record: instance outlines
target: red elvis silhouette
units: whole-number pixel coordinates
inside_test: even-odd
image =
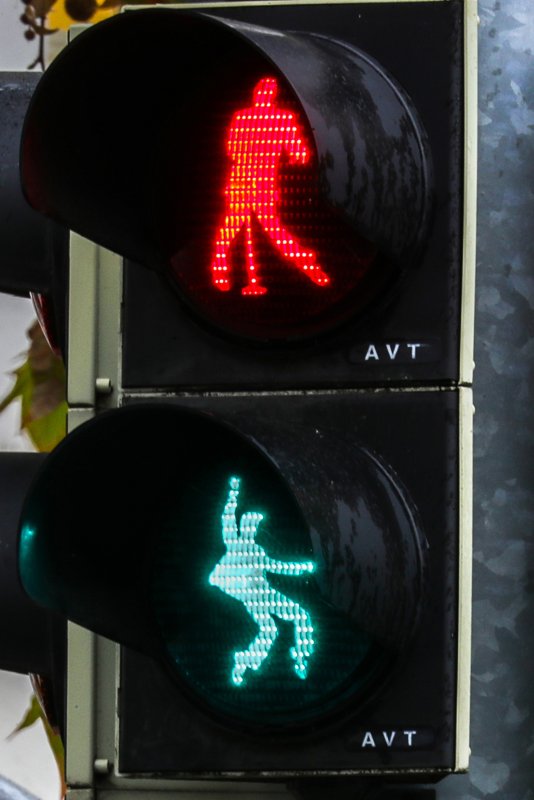
[[[264,295],[269,290],[262,285],[257,269],[251,223],[254,216],[282,255],[288,259],[314,283],[324,288],[331,280],[316,262],[316,255],[311,249],[305,250],[284,227],[278,215],[279,191],[278,168],[285,153],[290,163],[305,164],[309,159],[309,149],[294,114],[275,105],[278,88],[276,78],[266,77],[258,82],[253,91],[253,105],[234,113],[228,133],[227,150],[233,164],[225,190],[226,201],[224,222],[220,228],[211,267],[214,285],[221,291],[231,290],[231,272],[228,262],[228,252],[231,244],[244,226],[246,261],[248,283],[241,291],[243,295]]]

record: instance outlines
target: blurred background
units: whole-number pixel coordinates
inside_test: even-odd
[[[60,780],[56,764],[40,721],[12,736],[13,731],[23,718],[30,704],[31,690],[29,679],[25,676],[0,671],[0,775],[8,778],[34,794],[41,800],[58,800],[60,793]],[[0,398],[5,396],[15,383],[11,374],[24,360],[28,346],[26,331],[35,318],[31,300],[13,297],[0,293]],[[36,57],[37,45],[36,40],[28,41],[24,35],[24,28],[19,19],[24,10],[21,0],[0,0],[0,70],[25,70]],[[20,431],[20,402],[14,402],[0,416],[0,450],[33,450],[28,436]]]

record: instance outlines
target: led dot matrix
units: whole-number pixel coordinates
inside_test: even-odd
[[[300,605],[271,587],[266,573],[281,574],[294,576],[315,572],[314,562],[287,562],[270,558],[255,539],[259,525],[264,518],[263,514],[254,511],[242,513],[238,530],[236,514],[240,483],[240,477],[230,477],[227,501],[221,518],[222,528],[222,537],[227,549],[225,554],[210,574],[209,583],[240,602],[259,627],[259,632],[246,650],[234,652],[234,665],[231,676],[234,686],[242,686],[247,670],[257,671],[267,658],[279,632],[274,617],[294,623],[295,645],[291,647],[289,652],[296,676],[304,680],[308,673],[308,661],[314,651],[313,626],[309,613]]]
[[[310,159],[310,150],[294,114],[275,105],[278,89],[277,80],[270,76],[259,80],[253,91],[253,107],[238,111],[233,117],[228,131],[227,150],[233,164],[225,190],[226,207],[225,219],[220,228],[215,246],[215,253],[211,268],[214,286],[222,291],[231,290],[232,276],[228,261],[228,252],[231,244],[244,227],[247,283],[241,290],[242,295],[259,296],[267,293],[268,289],[262,282],[258,270],[252,228],[253,215],[282,255],[319,287],[326,287],[330,282],[330,278],[317,263],[315,251],[303,249],[294,236],[287,231],[280,219],[278,208],[280,198],[279,167],[284,154],[292,164],[304,164]]]

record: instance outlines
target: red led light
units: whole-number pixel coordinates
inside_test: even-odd
[[[264,62],[249,61],[248,68],[207,86],[195,95],[195,111],[185,125],[179,106],[175,121],[165,129],[170,145],[161,149],[162,165],[156,152],[154,168],[162,174],[154,206],[171,279],[191,311],[215,330],[265,344],[303,340],[337,327],[365,308],[388,279],[388,267],[378,256],[377,247],[348,224],[344,209],[333,204],[324,190],[335,148],[319,158],[313,130],[303,105],[283,76],[269,71]]]
[[[228,130],[227,151],[233,164],[225,189],[225,217],[218,233],[211,268],[214,286],[221,291],[231,290],[233,278],[228,256],[230,245],[244,229],[247,284],[241,290],[241,294],[247,296],[265,295],[268,291],[259,271],[252,225],[254,217],[281,255],[319,287],[329,286],[330,278],[317,262],[317,255],[312,249],[303,247],[282,223],[279,213],[280,193],[279,168],[284,157],[291,164],[306,164],[310,157],[310,147],[295,114],[276,105],[278,85],[274,77],[264,77],[258,81],[253,91],[253,105],[235,112]]]

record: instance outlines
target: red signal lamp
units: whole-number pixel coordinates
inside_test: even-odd
[[[300,341],[326,333],[346,322],[367,315],[416,263],[426,236],[432,194],[431,168],[425,133],[411,100],[380,64],[354,46],[307,32],[282,32],[193,12],[159,9],[121,15],[86,31],[58,58],[44,76],[26,121],[22,161],[25,190],[31,204],[84,236],[168,277],[196,318],[213,329],[257,343]],[[98,114],[118,136],[122,147],[111,152],[105,137],[86,136],[76,123],[78,111],[64,106],[65,91],[80,105],[79,114]],[[160,43],[157,54],[143,55],[147,34]],[[109,67],[122,87],[120,98],[107,80]],[[107,76],[89,55],[102,52]],[[54,135],[60,118],[61,141]],[[138,103],[140,94],[151,101]]]
[[[241,231],[245,230],[245,244],[247,283],[241,290],[242,295],[255,297],[266,294],[268,290],[259,276],[252,230],[253,215],[278,252],[282,256],[319,287],[327,287],[331,280],[316,262],[316,255],[310,248],[306,251],[284,226],[279,214],[281,188],[278,174],[280,165],[285,156],[290,164],[304,164],[310,160],[310,148],[294,114],[277,106],[278,83],[275,77],[260,78],[255,88],[252,106],[237,112],[234,116],[228,131],[227,146],[232,165],[225,191],[225,218],[217,238],[212,269],[214,286],[223,291],[231,289],[231,276],[228,264],[228,253],[231,243]]]

